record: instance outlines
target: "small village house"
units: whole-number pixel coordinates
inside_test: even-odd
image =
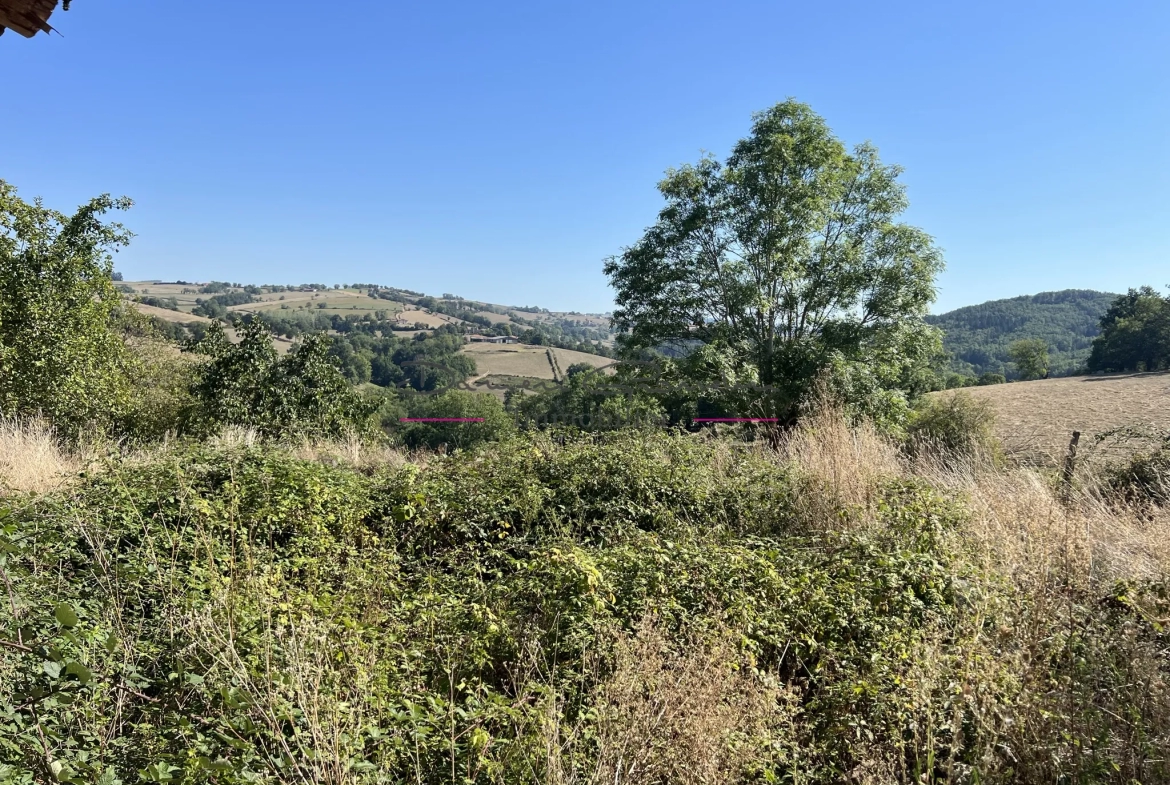
[[[466,336],[466,342],[481,342],[503,344],[515,344],[519,343],[519,339],[514,336],[487,336],[479,334],[470,334]]]

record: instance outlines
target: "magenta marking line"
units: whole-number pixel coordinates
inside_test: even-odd
[[[483,422],[485,418],[400,418],[400,422]]]
[[[779,418],[694,418],[692,422],[777,422]]]

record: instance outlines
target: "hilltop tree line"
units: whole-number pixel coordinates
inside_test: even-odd
[[[957,309],[944,314],[927,316],[926,321],[942,330],[944,347],[950,356],[946,365],[947,372],[967,377],[978,377],[984,374],[999,374],[1009,379],[1026,378],[1018,369],[1012,356],[1012,345],[1021,340],[1042,340],[1048,348],[1047,371],[1055,377],[1084,371],[1093,340],[1100,332],[1099,321],[1117,295],[1087,290],[1063,290],[988,302]]]
[[[1148,285],[1119,296],[1092,291],[1071,290],[990,302],[926,319],[945,328],[944,345],[949,351],[948,363],[938,376],[944,388],[1003,382],[1009,379],[1027,380],[1074,374],[1162,370],[1170,365],[1170,333],[1167,298]]]

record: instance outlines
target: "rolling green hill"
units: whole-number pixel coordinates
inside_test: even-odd
[[[958,372],[977,375],[987,372],[1003,373],[1010,378],[1014,375],[1008,356],[1008,347],[1014,341],[1027,338],[1040,338],[1048,341],[1052,375],[1071,375],[1081,369],[1088,357],[1093,338],[1098,334],[1100,318],[1117,295],[1098,291],[1072,289],[991,301],[928,317],[926,321],[944,330],[944,347],[952,356],[952,368]]]

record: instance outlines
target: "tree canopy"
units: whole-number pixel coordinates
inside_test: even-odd
[[[1118,297],[1111,305],[1100,321],[1101,335],[1094,341],[1088,363],[1090,371],[1118,372],[1123,371],[1150,371],[1170,367],[1170,295],[1163,297],[1151,287],[1145,286]]]
[[[211,359],[202,368],[192,390],[198,403],[194,425],[212,431],[223,425],[237,425],[254,428],[263,435],[274,436],[289,433],[334,436],[364,429],[378,403],[365,401],[344,377],[328,353],[329,338],[321,333],[309,335],[284,356],[278,355],[267,329],[259,320],[240,326],[239,344],[230,343],[219,322],[212,322],[204,338],[192,348]]]
[[[749,135],[737,143],[724,163],[710,157],[668,172],[658,187],[667,204],[639,241],[606,262],[605,271],[616,291],[614,323],[626,356],[644,349],[665,349],[680,357],[680,371],[693,381],[732,382],[737,392],[725,397],[725,407],[751,406],[751,414],[790,418],[810,393],[818,376],[827,373],[851,403],[873,414],[903,409],[916,375],[940,349],[938,333],[921,319],[935,294],[934,277],[944,267],[941,254],[928,234],[897,219],[908,205],[898,166],[882,164],[874,147],[866,142],[849,150],[808,106],[790,99],[756,115]],[[736,398],[754,384],[758,391],[749,402]]]
[[[1016,341],[1011,344],[1008,351],[1011,361],[1015,366],[1021,379],[1028,380],[1046,377],[1049,371],[1048,344],[1042,339],[1034,338]]]
[[[120,224],[102,220],[108,211],[129,209],[133,202],[104,195],[94,198],[70,215],[45,207],[39,199],[29,203],[18,196],[15,188],[0,179],[0,415],[44,415],[64,429],[108,424],[128,399],[128,356],[120,335],[113,329],[123,303],[112,283],[112,252],[128,243],[132,235]]]

